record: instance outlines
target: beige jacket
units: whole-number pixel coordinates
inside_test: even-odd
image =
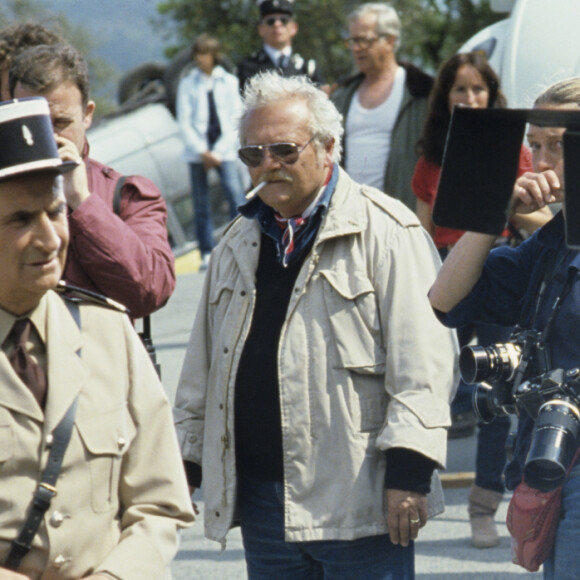
[[[417,450],[444,467],[446,456],[446,428],[450,423],[449,406],[455,383],[456,342],[454,334],[436,321],[426,294],[436,275],[439,262],[435,248],[415,216],[399,202],[378,191],[357,185],[341,169],[338,183],[312,249],[297,278],[280,338],[278,364],[284,460],[285,532],[287,541],[344,540],[387,532],[384,500],[385,450],[393,446]],[[251,322],[255,298],[254,276],[259,255],[260,231],[256,221],[239,217],[230,227],[211,260],[179,384],[174,413],[183,457],[203,467],[206,536],[222,542],[234,519],[236,487],[233,398],[238,364]],[[431,511],[442,510],[440,494]]]
[[[81,331],[61,298],[51,291],[43,299],[45,326],[39,330],[47,345],[49,391],[45,414],[13,371],[4,351],[0,351],[0,522],[0,561],[4,561],[10,543],[20,530],[36,486],[47,459],[50,435],[78,393],[79,399],[74,428],[56,487],[57,493],[35,538],[32,551],[26,556],[19,571],[34,580],[74,580],[104,570],[120,580],[160,580],[177,549],[178,530],[192,523],[193,515],[171,418],[170,406],[146,353],[126,315],[95,305],[80,305]]]

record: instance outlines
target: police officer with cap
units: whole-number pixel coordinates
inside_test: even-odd
[[[69,236],[62,174],[76,167],[76,162],[60,160],[46,99],[30,98],[0,104],[0,367],[0,579],[5,580],[80,580],[158,580],[163,578],[178,547],[178,530],[191,524],[194,518],[172,421],[170,406],[148,355],[123,309],[95,295],[89,300],[62,296],[59,291]]]
[[[259,72],[276,69],[285,77],[297,75],[307,75],[313,82],[321,84],[321,77],[314,59],[305,59],[300,55],[292,51],[292,40],[298,31],[298,24],[294,17],[294,0],[258,0],[258,5],[260,12],[260,20],[257,27],[258,33],[264,42],[262,48],[238,64],[237,72],[242,92],[247,80]]]

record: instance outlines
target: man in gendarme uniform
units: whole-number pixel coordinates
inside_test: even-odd
[[[177,549],[178,530],[194,520],[173,428],[170,407],[151,362],[123,309],[96,298],[97,304],[63,297],[55,291],[63,270],[69,237],[62,174],[77,164],[60,160],[45,99],[34,98],[0,104],[0,349],[0,580],[162,580]],[[56,479],[45,478],[48,456],[61,448],[59,432],[72,412],[74,422]],[[29,540],[23,541],[22,530],[31,529],[29,514],[38,514],[39,527]]]

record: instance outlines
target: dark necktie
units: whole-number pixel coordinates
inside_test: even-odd
[[[284,71],[288,63],[287,62],[287,57],[283,54],[281,54],[279,58],[278,65],[281,70]]]
[[[207,94],[208,96],[209,118],[207,133],[207,136],[210,150],[212,149],[215,143],[221,135],[221,128],[214,96],[213,90],[209,90]]]
[[[47,388],[47,379],[44,371],[32,358],[26,348],[26,343],[30,335],[33,323],[27,318],[18,320],[15,322],[10,334],[14,346],[9,358],[9,360],[19,378],[27,385],[43,409],[45,403]]]

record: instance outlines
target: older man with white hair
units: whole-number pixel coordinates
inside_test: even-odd
[[[204,484],[206,536],[223,543],[229,529],[240,520],[249,578],[327,578],[404,579],[413,577],[413,539],[442,501],[440,486],[431,485],[434,468],[444,466],[450,397],[454,382],[454,336],[438,324],[425,295],[437,271],[438,259],[434,248],[414,214],[397,201],[372,188],[356,184],[338,165],[342,128],[340,114],[324,93],[304,77],[283,78],[269,71],[251,79],[246,90],[240,133],[240,158],[248,167],[258,193],[245,204],[213,253],[176,396],[175,421],[191,488]],[[427,492],[435,492],[428,508]]]
[[[409,63],[399,62],[396,55],[401,42],[401,23],[396,11],[386,3],[374,2],[361,5],[348,16],[349,36],[345,42],[351,50],[358,73],[346,79],[332,94],[332,100],[344,117],[345,131],[343,163],[348,173],[359,182],[371,185],[402,201],[411,209],[415,210],[416,200],[410,185],[417,159],[416,144],[420,136],[426,114],[428,97],[433,84],[433,78]]]

